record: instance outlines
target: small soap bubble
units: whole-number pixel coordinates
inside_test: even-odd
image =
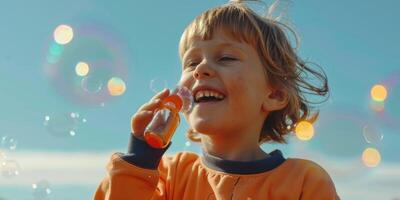
[[[185,144],[186,147],[190,147],[191,146],[191,142],[187,141]]]
[[[33,194],[34,199],[37,200],[44,200],[49,199],[49,197],[52,191],[50,183],[46,180],[41,180],[37,182],[32,184]]]
[[[167,83],[167,81],[165,80],[161,80],[157,78],[155,78],[150,81],[150,90],[154,92],[154,93],[158,93],[165,89],[166,88],[168,88]]]
[[[54,136],[61,137],[66,137],[75,136],[76,134],[76,130],[79,126],[81,123],[80,114],[76,112],[72,112],[70,113],[62,113],[51,115],[52,116],[48,115],[45,116],[44,125],[49,133]]]
[[[20,173],[20,166],[18,162],[13,160],[6,160],[1,162],[1,173],[3,177],[7,178],[11,178],[19,175]]]
[[[365,125],[363,128],[363,135],[367,143],[374,144],[378,144],[383,138],[383,134],[378,130],[374,127],[370,125]]]
[[[17,144],[18,144],[17,140],[9,136],[3,136],[1,139],[1,147],[8,150],[15,150],[17,148]]]
[[[96,78],[96,76],[86,76],[88,77],[84,77],[81,81],[81,86],[84,91],[90,93],[97,93],[101,90],[103,86],[103,82],[100,78]]]
[[[87,121],[86,118],[83,118],[82,121],[84,123],[88,122]]]

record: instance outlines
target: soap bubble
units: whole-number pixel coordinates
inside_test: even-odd
[[[6,149],[9,150],[15,150],[17,148],[17,144],[18,144],[17,140],[9,136],[3,136],[1,139],[1,147]]]
[[[154,93],[158,93],[165,89],[166,88],[168,88],[168,84],[166,80],[162,80],[159,78],[155,78],[150,81],[150,90],[154,92]]]
[[[337,108],[333,110],[328,110],[320,113],[319,119],[314,123],[315,131],[314,139],[309,141],[310,147],[331,156],[334,156],[340,158],[358,158],[360,153],[365,148],[367,144],[364,140],[363,131],[363,127],[370,123],[365,118],[365,114],[361,113],[356,110],[340,108]]]
[[[46,55],[47,59],[43,67],[45,75],[49,78],[51,85],[54,86],[57,92],[68,100],[78,104],[97,106],[103,102],[109,101],[112,97],[109,93],[106,86],[109,79],[113,77],[118,77],[124,80],[128,80],[127,50],[121,45],[125,44],[117,38],[115,34],[109,26],[92,23],[84,23],[78,22],[74,27],[74,41],[65,46],[52,42],[49,46]],[[78,67],[78,75],[76,70],[79,63],[85,63],[84,67]]]
[[[34,199],[37,200],[44,200],[49,199],[49,197],[52,191],[50,183],[46,180],[41,180],[37,182],[33,184],[32,183],[33,195]]]
[[[375,127],[371,125],[365,125],[363,128],[363,134],[366,142],[372,144],[378,144],[383,138],[383,134]]]
[[[11,178],[19,175],[20,173],[20,166],[18,162],[13,160],[6,160],[1,162],[1,172],[3,176],[3,177],[7,178]]]
[[[93,76],[86,76],[88,77],[84,77],[81,81],[81,86],[84,91],[90,93],[96,93],[100,91],[102,89],[103,85],[103,81],[97,77]]]
[[[76,130],[79,128],[80,124],[86,122],[85,118],[81,119],[80,114],[76,112],[73,112],[69,113],[60,113],[52,115],[47,115],[45,116],[44,125],[49,133],[54,136],[61,137],[66,137],[75,136],[76,134]]]

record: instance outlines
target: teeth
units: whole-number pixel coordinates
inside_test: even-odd
[[[209,97],[211,96],[216,98],[219,99],[223,99],[224,97],[223,95],[213,91],[204,90],[202,91],[197,92],[196,97],[195,95],[195,100],[197,101],[202,97],[204,96]]]

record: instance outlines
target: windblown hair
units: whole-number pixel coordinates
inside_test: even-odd
[[[268,83],[274,88],[281,90],[287,95],[288,101],[287,106],[280,110],[274,111],[269,113],[264,122],[259,138],[259,144],[266,142],[288,143],[284,136],[294,131],[297,123],[301,121],[307,121],[313,123],[318,117],[319,111],[313,109],[312,104],[318,103],[307,100],[305,95],[310,94],[316,96],[325,96],[324,102],[329,97],[327,76],[318,64],[319,71],[313,69],[308,65],[313,63],[303,61],[296,53],[296,49],[290,44],[286,30],[293,34],[296,42],[296,47],[298,47],[299,39],[296,33],[290,26],[275,19],[269,15],[265,17],[258,14],[249,7],[246,2],[237,0],[211,9],[204,12],[193,20],[184,31],[179,46],[179,53],[181,58],[191,45],[191,43],[195,37],[204,40],[212,39],[214,33],[222,28],[225,34],[240,42],[244,42],[252,46],[258,53],[264,67],[264,72]],[[194,142],[199,142],[200,138],[195,131],[189,128],[187,132],[187,137]],[[311,74],[315,79],[310,78]]]

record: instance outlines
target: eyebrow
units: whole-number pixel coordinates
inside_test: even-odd
[[[219,44],[212,48],[215,49],[220,49],[228,47],[229,48],[234,48],[239,50],[240,52],[240,53],[244,54],[244,52],[245,52],[243,48],[238,45],[228,42],[223,42]],[[193,48],[189,48],[185,53],[182,58],[182,60],[185,60],[186,57],[196,51],[198,51],[199,48],[197,47],[191,47]]]

